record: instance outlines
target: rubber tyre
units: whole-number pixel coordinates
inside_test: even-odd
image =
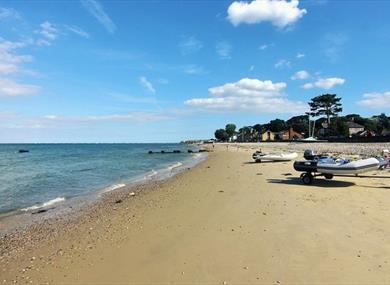
[[[255,162],[257,163],[261,163],[261,159],[256,159]]]
[[[333,178],[334,175],[332,174],[324,174],[325,179],[329,179],[329,180]]]
[[[313,176],[311,174],[307,173],[305,174],[301,177],[302,182],[306,185],[308,185],[312,184],[313,180]]]

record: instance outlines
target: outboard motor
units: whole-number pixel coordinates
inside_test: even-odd
[[[307,160],[314,160],[318,158],[318,156],[315,152],[314,150],[308,149],[304,151],[304,158]]]

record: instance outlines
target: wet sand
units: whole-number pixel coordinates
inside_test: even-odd
[[[384,284],[390,282],[390,170],[372,172],[360,177],[336,177],[330,181],[319,178],[310,186],[302,185],[290,162],[255,164],[251,158],[251,146],[216,145],[215,151],[201,164],[165,182],[146,186],[138,190],[134,196],[128,195],[130,189],[111,196],[101,205],[90,208],[67,222],[60,219],[40,226],[37,232],[27,230],[20,232],[12,238],[2,238],[0,266],[1,283],[64,283],[68,284],[105,283],[125,283],[232,284],[325,283]],[[22,248],[21,244],[35,234],[40,237]]]

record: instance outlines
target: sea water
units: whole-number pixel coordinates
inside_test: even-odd
[[[52,206],[82,195],[87,195],[101,191],[112,191],[124,186],[132,181],[141,177],[145,179],[152,178],[160,172],[171,172],[175,169],[192,163],[199,158],[199,154],[188,153],[188,149],[194,150],[194,147],[182,144],[22,144],[0,144],[0,213],[30,211],[45,207]],[[148,154],[149,150],[156,151],[167,151],[180,150],[181,153]],[[28,149],[28,153],[19,153],[19,149]]]

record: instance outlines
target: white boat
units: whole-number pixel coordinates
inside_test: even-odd
[[[358,174],[375,170],[379,169],[379,161],[375,158],[369,158],[367,159],[363,159],[355,161],[342,160],[335,160],[331,159],[319,160],[317,164],[317,172],[327,174],[339,175]]]
[[[255,152],[252,157],[256,162],[267,161],[290,161],[296,158],[297,158],[298,154],[294,152],[295,153],[269,153]]]

